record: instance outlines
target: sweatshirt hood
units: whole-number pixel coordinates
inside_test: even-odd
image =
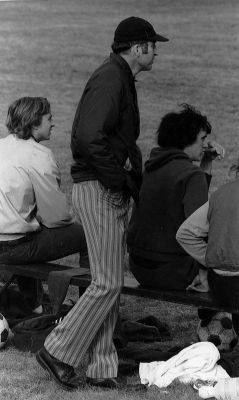
[[[191,162],[187,154],[181,150],[176,148],[171,148],[173,147],[167,148],[157,147],[151,150],[150,157],[145,163],[145,170],[148,171],[152,171],[158,169],[171,161],[177,159],[183,159],[187,160]]]

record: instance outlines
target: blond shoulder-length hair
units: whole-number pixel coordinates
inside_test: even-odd
[[[42,117],[46,114],[50,113],[50,105],[49,101],[45,98],[41,97],[22,97],[12,103],[9,107],[6,122],[6,126],[10,134],[16,134],[20,138],[25,140],[29,139],[32,135],[32,128],[40,125],[42,121]]]

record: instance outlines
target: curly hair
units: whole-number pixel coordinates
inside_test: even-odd
[[[157,133],[157,142],[159,146],[166,147],[175,147],[182,150],[186,147],[192,145],[197,139],[198,134],[201,130],[206,132],[206,134],[210,134],[212,129],[211,125],[207,119],[207,117],[203,115],[191,105],[184,103],[182,105],[181,103],[182,109],[180,112],[172,112],[165,115],[162,119],[158,128]]]
[[[32,135],[32,128],[40,125],[42,121],[42,117],[46,114],[50,113],[50,105],[49,101],[45,98],[41,97],[22,97],[12,103],[9,107],[6,122],[6,126],[10,134],[16,134],[20,138],[25,140],[29,139]]]

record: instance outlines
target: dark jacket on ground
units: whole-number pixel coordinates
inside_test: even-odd
[[[99,180],[103,186],[114,192],[128,191],[133,195],[137,196],[141,182],[142,165],[141,154],[135,143],[139,135],[139,113],[134,78],[131,69],[125,60],[120,56],[112,53],[109,58],[93,73],[86,86],[77,109],[73,125],[72,132],[71,147],[74,160],[71,170],[74,183],[89,180]],[[124,167],[127,160],[130,160],[131,168],[131,172],[127,171]]]
[[[139,207],[134,208],[130,222],[128,236],[128,247],[130,255],[138,256],[150,261],[156,266],[158,262],[170,261],[177,258],[182,255],[188,257],[185,252],[176,240],[175,236],[179,227],[187,217],[208,200],[208,187],[206,175],[200,168],[193,164],[187,155],[181,150],[174,148],[163,148],[157,147],[152,150],[149,160],[145,163],[145,170],[142,187],[140,193]]]

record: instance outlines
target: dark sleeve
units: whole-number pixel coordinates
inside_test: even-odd
[[[208,181],[204,172],[198,170],[193,173],[187,181],[186,185],[186,189],[184,194],[183,203],[184,208],[185,218],[187,218],[195,211],[208,201]]]
[[[113,134],[117,134],[117,129],[120,123],[120,116],[122,89],[120,79],[112,74],[109,76],[102,76],[99,74],[89,83],[84,95],[79,114],[79,121],[76,128],[75,137],[75,143],[81,154],[94,171],[97,178],[105,187],[114,191],[121,191],[125,185],[126,179],[126,173],[124,169],[119,163],[113,153],[111,147],[109,140],[109,136]]]
[[[205,173],[205,175],[207,183],[208,188],[208,190],[211,182],[212,176],[211,174],[210,174]]]

